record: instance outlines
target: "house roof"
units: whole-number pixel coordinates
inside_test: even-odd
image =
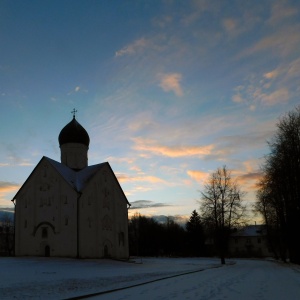
[[[128,204],[130,205],[115,175],[108,162],[106,162],[94,165],[88,166],[83,169],[79,171],[75,171],[62,163],[56,161],[45,156],[44,155],[37,165],[17,193],[13,198],[13,200],[17,198],[17,196],[23,187],[32,175],[40,163],[44,160],[48,161],[54,168],[63,178],[73,189],[80,193],[83,191],[95,174],[105,166],[108,166],[112,173],[120,188],[123,193]]]
[[[242,236],[248,237],[252,236],[252,237],[265,235],[265,226],[263,225],[249,225],[242,228],[231,234],[231,236],[239,237]]]

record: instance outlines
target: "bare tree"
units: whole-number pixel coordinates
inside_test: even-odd
[[[221,259],[221,263],[225,265],[225,258],[227,247],[228,239],[232,228],[239,225],[242,221],[243,215],[244,217],[245,207],[242,203],[242,199],[245,193],[241,191],[236,181],[231,178],[231,173],[225,165],[221,168],[218,168],[214,173],[213,172],[205,185],[204,184],[204,189],[201,193],[200,209],[202,213],[202,217],[213,229],[215,243]]]

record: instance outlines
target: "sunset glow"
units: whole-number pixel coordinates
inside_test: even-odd
[[[299,104],[300,56],[300,2],[295,0],[277,1],[114,1],[0,1],[1,37],[0,60],[0,121],[0,207],[12,207],[11,199],[44,155],[60,162],[59,131],[71,120],[73,107],[77,110],[76,119],[88,132],[91,140],[88,155],[90,165],[108,161],[115,173],[134,210],[129,213],[138,212],[145,215],[176,215],[183,218],[199,207],[200,191],[210,173],[225,164],[247,193],[246,199],[249,205],[255,201],[255,185],[261,175],[259,168],[268,149],[267,142],[273,136],[278,119]]]

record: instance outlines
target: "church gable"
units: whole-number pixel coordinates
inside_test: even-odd
[[[55,184],[55,180],[54,177],[60,177],[73,188],[75,188],[73,182],[76,181],[76,176],[73,175],[73,171],[69,172],[67,166],[63,172],[59,172],[55,166],[55,163],[63,165],[47,157],[43,156],[19,190],[13,198],[12,201],[19,198],[20,194],[22,194],[28,185],[34,181],[32,180],[40,181],[40,185],[39,189],[45,191]],[[49,177],[50,173],[52,175]]]
[[[108,162],[107,162],[105,163],[104,163],[88,167],[86,169],[90,168],[94,168],[93,173],[90,172],[90,176],[82,176],[81,172],[86,171],[85,169],[79,172],[79,176],[78,183],[79,181],[82,188],[80,191],[83,193],[87,193],[86,192],[93,184],[99,186],[104,186],[101,190],[102,196],[106,199],[111,191],[109,191],[109,187],[113,185],[114,187],[114,191],[118,190],[118,193],[122,195],[122,198],[124,198],[124,200],[129,206],[129,203],[124,192],[123,191],[115,175]]]

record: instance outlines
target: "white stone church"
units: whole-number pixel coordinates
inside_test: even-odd
[[[128,209],[130,205],[117,179],[108,162],[88,166],[88,149],[90,140],[87,132],[77,121],[74,113],[72,121],[65,126],[61,131],[58,138],[61,151],[61,163],[44,156],[40,161],[12,200],[15,205],[15,256],[48,256],[63,257],[96,258],[110,257],[120,259],[125,259],[129,257],[128,237]]]

